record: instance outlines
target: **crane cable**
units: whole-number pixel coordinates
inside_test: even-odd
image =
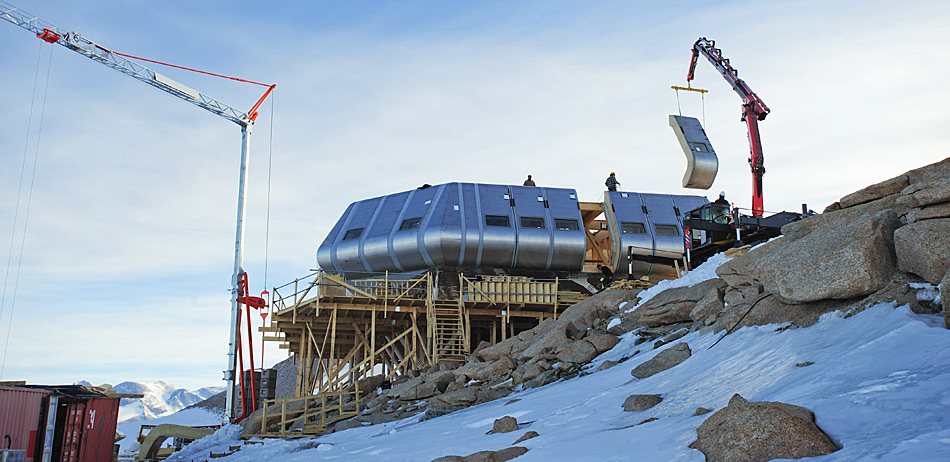
[[[677,101],[678,115],[682,118],[682,112],[680,102],[679,93],[680,89],[694,91],[701,93],[702,107],[702,124],[704,128],[706,126],[705,113],[705,96],[706,90],[694,89],[687,87],[686,88],[675,86],[671,88],[675,90]]]
[[[50,47],[46,79],[40,112],[36,143],[25,214],[19,249],[19,253],[16,265],[16,274],[14,280],[8,325],[2,358],[0,358],[0,379],[2,379],[12,331],[13,317],[15,310],[18,285],[29,219],[34,184],[39,151],[52,64],[52,47]],[[30,118],[28,126],[19,186],[8,260],[4,280],[2,296],[0,296],[0,315],[2,315],[3,304],[5,303],[7,285],[10,272],[16,232],[16,224],[22,192],[23,180],[29,148],[29,141],[35,103],[42,51],[41,43],[35,72],[33,96],[31,101]]]

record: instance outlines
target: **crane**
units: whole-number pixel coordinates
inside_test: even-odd
[[[750,148],[750,156],[748,160],[753,177],[752,216],[761,217],[764,211],[763,200],[763,177],[765,173],[764,159],[758,126],[758,122],[764,120],[770,111],[763,101],[751,89],[743,80],[738,78],[738,71],[731,66],[729,59],[723,57],[720,49],[715,47],[715,41],[709,40],[705,37],[701,37],[694,44],[692,48],[692,56],[686,82],[694,81],[694,74],[698,58],[700,54],[706,57],[729,83],[742,100],[742,112],[741,121],[746,122]]]
[[[243,249],[244,223],[246,214],[244,204],[248,172],[247,168],[252,128],[261,105],[271,94],[276,86],[175,66],[180,68],[268,87],[266,92],[248,112],[243,112],[158,73],[138,63],[135,59],[167,65],[163,63],[116,52],[91,41],[76,32],[64,30],[4,1],[0,1],[0,18],[12,23],[35,34],[39,38],[51,44],[57,44],[212,113],[236,124],[241,128],[242,141],[236,229],[234,266],[231,282],[231,315],[228,360],[228,369],[224,372],[227,383],[226,414],[231,418],[235,418],[234,401],[235,378],[238,362],[237,357],[240,346],[240,304],[252,305],[247,303],[246,274],[243,269]],[[259,305],[261,300],[257,297],[249,297],[252,301]],[[253,370],[253,352],[251,352],[251,367]]]

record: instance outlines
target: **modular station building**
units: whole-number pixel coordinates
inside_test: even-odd
[[[297,359],[296,397],[264,401],[268,406],[279,403],[280,415],[261,418],[260,436],[289,436],[320,433],[331,422],[358,414],[361,380],[377,375],[386,380],[445,361],[462,362],[481,341],[494,344],[533,327],[597,291],[604,266],[618,279],[632,279],[643,285],[674,277],[686,267],[687,243],[692,239],[682,225],[688,212],[709,203],[703,196],[606,191],[603,202],[580,202],[574,189],[455,182],[419,188],[354,202],[346,210],[316,251],[319,270],[270,291],[271,323],[265,329],[265,340],[276,341]]]

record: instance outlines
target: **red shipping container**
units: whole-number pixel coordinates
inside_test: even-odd
[[[42,441],[46,423],[46,417],[50,395],[54,394],[48,390],[6,387],[0,386],[0,445],[3,449],[26,450],[25,462],[31,462],[41,459],[42,453],[36,454],[37,444]]]
[[[58,419],[64,419],[64,426],[62,432],[62,438],[58,446],[59,454],[54,454],[54,459],[64,462],[107,462],[112,460],[120,400],[116,398],[99,397],[82,399],[62,399]]]

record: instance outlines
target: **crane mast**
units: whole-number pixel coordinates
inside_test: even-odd
[[[697,61],[700,54],[706,57],[727,81],[742,100],[742,112],[741,121],[746,122],[750,149],[750,156],[748,160],[753,177],[752,215],[760,218],[764,212],[763,199],[763,178],[765,173],[764,158],[758,126],[758,121],[764,120],[770,111],[763,101],[756,94],[743,80],[738,78],[738,71],[732,67],[728,59],[723,57],[720,49],[715,47],[715,42],[702,36],[694,44],[692,48],[692,56],[686,82],[693,81]]]
[[[252,127],[258,115],[257,110],[277,85],[269,85],[267,90],[247,114],[158,73],[130,59],[126,55],[110,50],[83,37],[79,33],[64,30],[4,1],[0,1],[0,18],[29,31],[50,44],[57,44],[212,113],[241,126],[242,141],[237,214],[234,266],[231,283],[231,321],[228,357],[228,370],[224,371],[227,384],[226,414],[234,419],[234,392],[237,369],[237,356],[240,346],[238,327],[240,308],[238,300],[240,280],[243,274],[243,254],[244,224],[246,213],[244,204],[248,173],[247,169]]]

